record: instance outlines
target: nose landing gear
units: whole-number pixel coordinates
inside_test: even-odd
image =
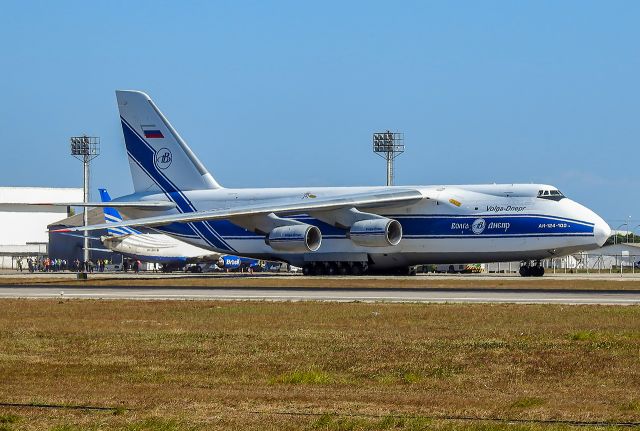
[[[545,271],[538,259],[533,266],[531,261],[526,261],[522,262],[519,272],[522,277],[527,277],[531,276],[535,277],[539,277],[543,276]]]

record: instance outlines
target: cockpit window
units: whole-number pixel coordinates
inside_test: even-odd
[[[538,198],[553,200],[559,201],[565,197],[559,190],[555,189],[548,189],[546,190],[539,190],[538,193]]]

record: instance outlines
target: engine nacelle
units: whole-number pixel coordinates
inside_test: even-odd
[[[385,218],[376,218],[372,219],[363,220],[353,223],[349,231],[349,238],[356,244],[363,246],[377,247],[394,246],[398,244],[402,238],[402,225],[396,220]]]
[[[274,228],[265,239],[265,243],[275,250],[283,251],[300,252],[316,251],[321,246],[322,236],[320,229],[315,226],[301,224],[299,225],[291,225]]]

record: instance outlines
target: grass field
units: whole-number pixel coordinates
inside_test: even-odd
[[[640,307],[525,305],[448,305],[344,303],[289,303],[180,301],[2,300],[0,321],[0,430],[165,430],[254,429],[283,430],[471,429],[480,430],[571,429],[574,425],[535,421],[640,422]],[[82,409],[77,406],[108,408],[104,410]]]

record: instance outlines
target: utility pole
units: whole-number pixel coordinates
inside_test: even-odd
[[[394,182],[394,159],[404,152],[405,148],[404,143],[404,133],[386,131],[386,132],[373,133],[373,152],[377,154],[386,160],[386,186],[392,186]]]

